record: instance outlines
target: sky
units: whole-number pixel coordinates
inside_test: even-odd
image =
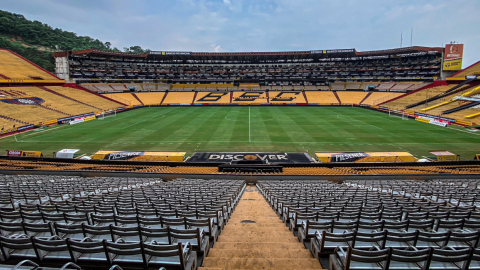
[[[403,47],[411,45],[411,29],[413,28],[413,46],[424,46],[441,47],[453,41],[465,44],[463,68],[480,60],[480,1],[476,0],[394,0],[209,0],[3,0],[0,9],[24,15],[28,20],[37,20],[57,28],[98,39],[104,42],[108,41],[120,49],[136,45],[156,51],[199,51],[203,52],[286,51],[336,49],[347,49],[354,48],[359,51],[397,48],[401,46],[401,37],[403,32]]]

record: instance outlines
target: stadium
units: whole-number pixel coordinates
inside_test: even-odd
[[[140,53],[96,49],[60,50],[51,53],[56,72],[50,72],[10,49],[0,48],[0,204],[0,269],[320,269],[471,270],[480,269],[480,165],[480,60],[462,69],[464,44],[452,43],[437,47],[415,46],[366,51],[351,49],[319,49],[304,51],[238,52],[147,51]]]

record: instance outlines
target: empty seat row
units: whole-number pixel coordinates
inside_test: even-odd
[[[154,241],[150,242],[126,242],[120,239],[114,242],[105,240],[97,241],[89,238],[79,239],[62,239],[55,236],[47,239],[37,238],[20,235],[15,237],[0,237],[0,246],[4,263],[13,264],[23,261],[27,259],[37,263],[61,266],[68,262],[72,262],[88,269],[105,269],[114,265],[139,269],[155,267],[165,267],[173,269],[197,269],[197,260],[196,253],[189,242],[174,244],[160,244]]]
[[[330,270],[347,270],[351,269],[364,270],[387,270],[391,269],[400,270],[411,270],[413,269],[424,270],[428,269],[433,270],[476,270],[480,269],[480,249],[465,248],[461,249],[446,248],[440,249],[418,249],[414,248],[398,249],[387,248],[383,249],[373,248],[367,250],[341,247],[334,252],[336,253],[330,256]]]

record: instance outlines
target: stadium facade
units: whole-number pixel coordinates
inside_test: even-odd
[[[377,81],[432,81],[444,77],[442,66],[445,48],[439,47],[429,47],[413,46],[408,47],[371,51],[357,51],[353,49],[320,50],[281,52],[194,52],[172,51],[152,51],[142,54],[114,52],[91,49],[87,50],[59,52],[54,54],[56,61],[56,74],[64,80],[74,80],[78,83],[95,82],[153,82],[202,84],[227,84],[258,83],[262,85],[322,85],[337,81],[352,82]]]

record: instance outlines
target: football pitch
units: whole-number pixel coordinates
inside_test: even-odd
[[[0,140],[0,150],[42,151],[46,157],[51,157],[53,152],[63,149],[80,149],[79,153],[91,155],[99,150],[174,151],[186,151],[188,156],[195,152],[244,152],[248,151],[261,152],[308,152],[312,157],[316,151],[407,151],[418,157],[430,155],[428,150],[447,150],[460,155],[462,160],[471,160],[475,154],[480,154],[480,134],[472,133],[462,128],[450,127],[445,128],[412,120],[403,120],[399,117],[391,117],[387,114],[356,107],[289,107],[285,106],[273,107],[246,106],[224,107],[217,106],[201,107],[157,107],[136,109],[103,119],[72,125],[60,125],[5,138]]]

